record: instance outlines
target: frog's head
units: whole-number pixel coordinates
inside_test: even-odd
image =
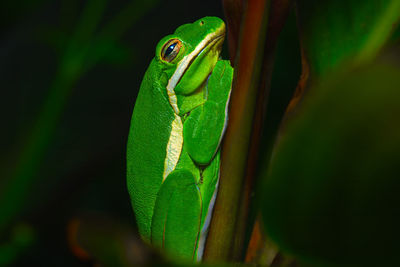
[[[223,21],[216,17],[205,17],[190,24],[186,24],[179,27],[174,33],[163,38],[158,44],[156,50],[156,59],[160,64],[166,84],[167,91],[171,105],[174,109],[176,113],[179,113],[176,101],[176,94],[185,96],[191,94],[203,85],[212,71],[219,57],[225,34],[225,25]]]

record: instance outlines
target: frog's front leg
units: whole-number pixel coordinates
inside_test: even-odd
[[[208,81],[207,86],[208,95],[207,100],[204,104],[197,107],[193,110],[190,113],[184,124],[183,132],[184,142],[188,152],[192,159],[199,165],[208,165],[217,151],[227,122],[227,110],[230,94],[233,69],[230,65],[229,61],[223,60],[217,61],[217,63]]]
[[[196,183],[195,178],[191,172],[185,169],[179,169],[173,171],[167,176],[158,193],[152,219],[151,234],[151,242],[156,246],[164,249],[168,251],[173,255],[184,258],[190,258],[194,259],[200,230],[200,226],[202,205],[202,201],[199,189]]]

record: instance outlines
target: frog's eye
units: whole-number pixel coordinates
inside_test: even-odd
[[[161,57],[164,61],[171,62],[178,54],[182,46],[182,44],[180,40],[176,39],[171,39],[166,43],[162,49],[161,53]]]

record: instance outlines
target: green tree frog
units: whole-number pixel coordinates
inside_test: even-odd
[[[173,257],[196,260],[201,260],[218,186],[220,161],[219,147],[227,124],[227,112],[233,74],[229,61],[220,59],[220,54],[225,34],[225,24],[221,19],[214,17],[205,17],[192,23],[179,26],[174,33],[163,38],[157,45],[154,57],[144,76],[136,101],[132,117],[127,147],[127,185],[140,234],[143,239],[155,246],[164,250]]]

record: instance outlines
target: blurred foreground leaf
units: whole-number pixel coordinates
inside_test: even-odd
[[[194,266],[217,267],[231,266],[226,264],[221,264],[215,265],[194,263],[191,261],[178,261],[175,259],[168,259],[162,256],[162,252],[155,249],[141,240],[137,232],[132,231],[132,227],[130,225],[100,214],[87,214],[73,219],[69,222],[68,229],[68,237],[70,248],[77,257],[84,261],[90,261],[105,267],[110,266],[114,267],[143,266],[160,266],[189,267]]]
[[[125,224],[107,217],[98,215],[85,215],[71,220],[68,226],[68,238],[71,249],[75,255],[84,260],[91,260],[96,262],[103,266],[149,266],[153,264],[162,262],[160,257],[156,255],[152,250],[141,241],[137,233],[133,232],[130,225]]]
[[[381,266],[393,266],[398,260],[400,232],[400,175],[400,124],[400,66],[391,62],[400,59],[399,54],[390,54],[386,58],[353,70],[335,75],[323,80],[310,93],[296,116],[288,123],[286,131],[277,146],[263,191],[264,196],[263,207],[265,225],[270,236],[283,250],[291,253],[308,262],[321,263],[325,267],[327,263]]]

